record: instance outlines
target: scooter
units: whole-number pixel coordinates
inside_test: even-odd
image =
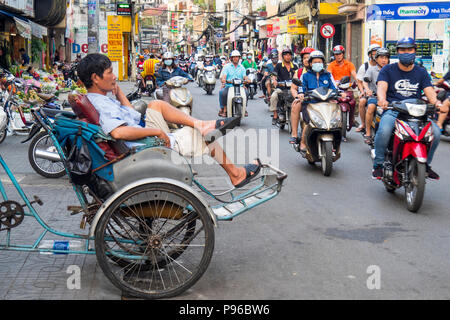
[[[169,91],[169,103],[173,106],[179,109],[186,114],[192,115],[193,97],[189,90],[182,86],[189,82],[189,79],[180,76],[176,76],[165,81],[164,86],[166,86]],[[164,100],[164,95],[163,88],[155,89],[154,95],[155,99]]]
[[[194,79],[195,77],[196,65],[197,65],[195,61],[192,61],[189,65],[189,70],[188,68],[189,72],[188,72]]]
[[[254,96],[257,92],[257,72],[255,69],[249,68],[251,69],[247,69],[246,73],[249,80],[249,82],[247,85],[248,92],[249,96],[249,99],[253,99]]]
[[[239,126],[243,117],[245,117],[246,111],[247,101],[247,97],[245,89],[243,85],[243,80],[239,79],[235,79],[231,80],[227,80],[226,83],[234,85],[228,88],[227,103],[227,117],[240,117]]]
[[[202,88],[203,86],[203,77],[204,69],[203,65],[197,65],[197,70],[195,80],[198,86],[198,87]]]
[[[307,149],[303,156],[312,166],[317,162],[321,162],[321,168],[324,176],[328,176],[332,173],[333,163],[340,158],[340,147],[342,131],[342,118],[340,106],[335,102],[331,101],[339,98],[339,92],[328,88],[321,87],[305,93],[306,112],[301,113],[300,120],[302,131],[305,130],[305,137]],[[294,148],[297,152],[301,152],[299,144],[294,144]],[[297,79],[293,79],[294,84],[301,86],[301,82]],[[317,102],[311,102],[312,99]],[[304,119],[305,116],[310,119]]]
[[[211,95],[215,87],[216,82],[215,71],[215,67],[213,66],[206,66],[203,71],[201,75],[202,79],[201,83],[203,84],[202,86],[205,91],[206,91],[207,95]]]
[[[338,99],[338,103],[341,109],[342,113],[342,137],[343,141],[347,141],[346,137],[347,133],[351,130],[353,126],[355,126],[354,120],[354,116],[356,103],[354,96],[353,90],[351,90],[352,85],[350,81],[350,77],[346,76],[341,79],[337,87],[346,94],[345,98],[339,97]]]
[[[287,123],[288,126],[288,130],[290,134],[292,131],[291,121],[290,117],[291,113],[291,107],[293,99],[290,89],[293,81],[278,81],[277,88],[282,90],[278,95],[278,103],[277,107],[278,111],[278,119],[277,124],[281,130],[285,130],[284,129]]]
[[[184,72],[188,73],[188,66],[186,61],[184,60],[180,60],[178,65]]]
[[[393,193],[397,188],[404,187],[406,199],[407,209],[412,212],[417,212],[421,207],[423,200],[425,188],[426,168],[428,153],[434,138],[432,122],[430,118],[435,113],[435,107],[431,105],[429,107],[424,101],[417,99],[408,99],[406,100],[393,102],[387,107],[398,112],[398,116],[395,122],[395,128],[390,140],[383,167],[383,175],[382,180],[387,191]]]

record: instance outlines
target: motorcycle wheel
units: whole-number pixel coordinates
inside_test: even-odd
[[[5,126],[5,129],[1,130],[0,133],[0,143],[2,143],[5,139],[7,135],[7,130]]]
[[[407,205],[407,209],[412,212],[417,212],[420,208],[422,204],[424,195],[425,187],[425,183],[426,165],[423,163],[419,163],[416,159],[412,159],[409,163],[407,170],[408,170],[411,183],[405,186],[405,193]]]
[[[341,131],[342,135],[342,139],[345,140],[346,138],[347,131],[348,117],[348,112],[342,112],[342,127]]]
[[[66,174],[64,166],[61,161],[53,161],[45,159],[39,158],[36,155],[36,151],[40,149],[43,150],[47,150],[50,148],[54,147],[53,142],[46,132],[40,132],[34,137],[29,146],[28,153],[28,157],[30,164],[35,171],[42,176],[48,178],[58,178],[63,176]]]
[[[321,143],[322,153],[323,155],[321,161],[322,173],[326,176],[330,176],[332,169],[333,164],[332,141],[324,141]]]

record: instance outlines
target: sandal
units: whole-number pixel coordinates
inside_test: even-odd
[[[372,136],[363,135],[364,140],[364,144],[365,143],[369,145],[373,144],[373,140]]]
[[[221,117],[227,117],[226,111],[225,113],[222,109],[220,112],[219,110],[218,116]]]
[[[259,163],[257,164],[248,164],[244,166],[244,167],[246,171],[246,177],[243,181],[233,187],[238,188],[240,188],[247,184],[255,178],[258,174],[259,173],[262,166],[262,165],[259,159],[257,159],[255,160]]]
[[[210,132],[206,134],[204,138],[206,142],[212,142],[217,138],[221,136],[226,134],[226,130],[232,129],[238,125],[240,120],[240,118],[236,117],[230,117],[232,118],[228,118],[216,120],[215,129]]]
[[[291,144],[298,144],[300,143],[300,139],[297,137],[290,137],[289,142]]]
[[[366,129],[365,128],[360,126],[361,127],[359,127],[354,131],[358,132],[365,133]]]

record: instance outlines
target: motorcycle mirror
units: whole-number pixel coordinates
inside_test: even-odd
[[[302,86],[302,81],[300,79],[294,78],[293,77],[292,81],[295,85],[300,86]]]
[[[349,76],[345,76],[340,80],[340,84],[344,84],[350,82],[350,78]]]

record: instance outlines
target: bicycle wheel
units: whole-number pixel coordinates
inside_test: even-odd
[[[114,201],[110,205],[99,220],[95,232],[95,241],[97,260],[106,277],[118,288],[124,292],[136,297],[148,299],[166,298],[178,295],[186,290],[196,283],[206,270],[211,260],[214,248],[214,227],[206,207],[191,193],[175,185],[168,183],[148,183],[133,188],[125,192]]]
[[[39,174],[47,178],[58,178],[63,176],[66,174],[63,162],[61,161],[50,160],[39,156],[38,153],[46,152],[52,154],[58,155],[56,148],[54,145],[53,141],[47,133],[48,132],[39,132],[33,139],[30,144],[28,151],[28,156],[30,164],[35,171]]]

